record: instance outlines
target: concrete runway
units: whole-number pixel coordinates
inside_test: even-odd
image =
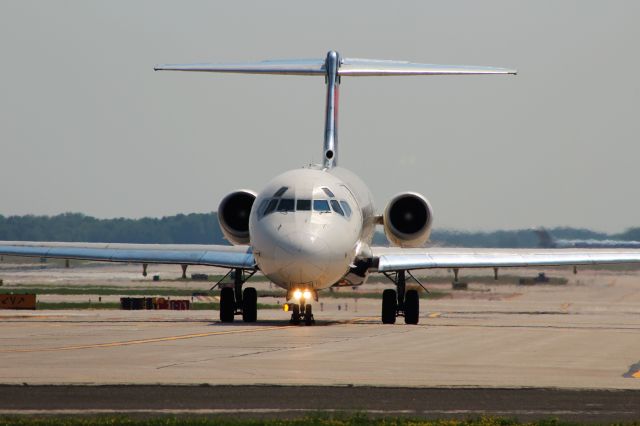
[[[289,326],[286,313],[275,310],[259,311],[259,323],[249,325],[239,322],[227,326],[217,322],[217,311],[0,311],[0,384],[104,385],[108,384],[223,385],[304,386],[353,386],[365,389],[385,387],[434,388],[553,388],[568,391],[567,395],[588,395],[587,390],[640,390],[640,278],[633,273],[583,271],[564,286],[472,285],[469,291],[456,292],[439,300],[422,300],[420,325],[382,325],[379,320],[380,300],[323,298],[323,312],[316,303],[316,327]],[[472,401],[453,390],[439,401],[459,401],[454,407],[465,414]],[[550,408],[546,413],[567,411],[589,412],[576,396],[574,406]],[[404,402],[413,391],[393,391],[404,396],[389,406],[391,411],[405,410]],[[283,409],[284,400],[273,397],[267,408]],[[529,406],[514,404],[507,412],[526,413]],[[612,412],[627,412],[616,404],[602,406]],[[638,393],[603,393],[612,394],[640,399]],[[498,407],[485,405],[498,414],[509,414]],[[417,413],[422,407],[405,408]],[[520,389],[512,395],[523,395]]]

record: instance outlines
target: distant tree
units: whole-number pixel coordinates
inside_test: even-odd
[[[229,244],[223,237],[218,222],[216,212],[183,214],[154,218],[129,219],[125,218],[99,219],[77,213],[66,213],[54,216],[0,216],[0,240],[93,242],[189,244]],[[531,229],[502,231],[478,232],[435,229],[431,234],[430,245],[457,247],[522,248],[539,247],[539,239]],[[604,239],[608,238],[640,241],[640,228],[632,228],[620,234],[610,235],[585,229],[560,227],[547,230],[553,237],[565,239]],[[379,229],[375,234],[373,240],[374,245],[389,245],[383,232]]]

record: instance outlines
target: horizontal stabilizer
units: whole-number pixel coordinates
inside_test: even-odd
[[[339,61],[338,76],[398,76],[421,75],[471,75],[494,74],[517,74],[516,70],[504,68],[472,66],[438,65],[413,63],[405,61],[344,58]],[[218,64],[180,64],[158,65],[153,69],[157,71],[181,71],[231,73],[262,74],[309,75],[326,75],[326,61],[322,58],[317,59],[281,60],[269,60],[257,62]]]
[[[404,61],[380,60],[358,59],[344,58],[337,74],[343,76],[393,76],[416,75],[471,75],[494,74],[517,74],[517,70],[503,68],[476,66],[442,65],[413,63]]]
[[[269,60],[257,62],[241,63],[215,64],[181,64],[159,65],[153,68],[157,71],[183,71],[206,72],[229,73],[264,74],[310,75],[325,75],[325,59],[301,59],[299,60]]]

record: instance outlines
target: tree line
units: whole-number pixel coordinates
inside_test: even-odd
[[[100,219],[78,213],[66,213],[53,216],[36,216],[32,215],[14,216],[0,216],[0,240],[9,241],[53,241],[88,242],[183,244],[229,244],[223,237],[215,212],[201,213],[181,214],[159,218],[146,218],[136,219],[124,218]],[[538,247],[540,242],[537,235],[531,229],[511,230],[502,230],[483,232],[434,229],[431,238],[431,245],[467,247],[514,248],[529,248]],[[563,239],[597,239],[640,240],[640,227],[629,229],[623,233],[611,234],[568,227],[560,227],[547,230],[553,237]],[[388,245],[386,237],[380,231],[375,234],[374,245]]]

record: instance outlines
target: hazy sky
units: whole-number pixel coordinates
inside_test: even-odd
[[[70,211],[105,217],[137,217],[213,211],[224,194],[238,188],[259,189],[277,173],[321,159],[325,89],[322,78],[304,77],[216,75],[193,73],[154,73],[156,63],[222,62],[274,58],[323,57],[330,48],[347,57],[398,59],[429,63],[506,66],[518,68],[519,76],[347,78],[342,81],[339,129],[339,163],[359,174],[371,187],[380,210],[397,191],[413,190],[426,194],[435,209],[435,228],[486,229],[568,225],[615,232],[640,224],[640,54],[640,1],[448,1],[436,2],[254,1],[15,1],[3,0],[0,5],[0,214],[53,214]]]

